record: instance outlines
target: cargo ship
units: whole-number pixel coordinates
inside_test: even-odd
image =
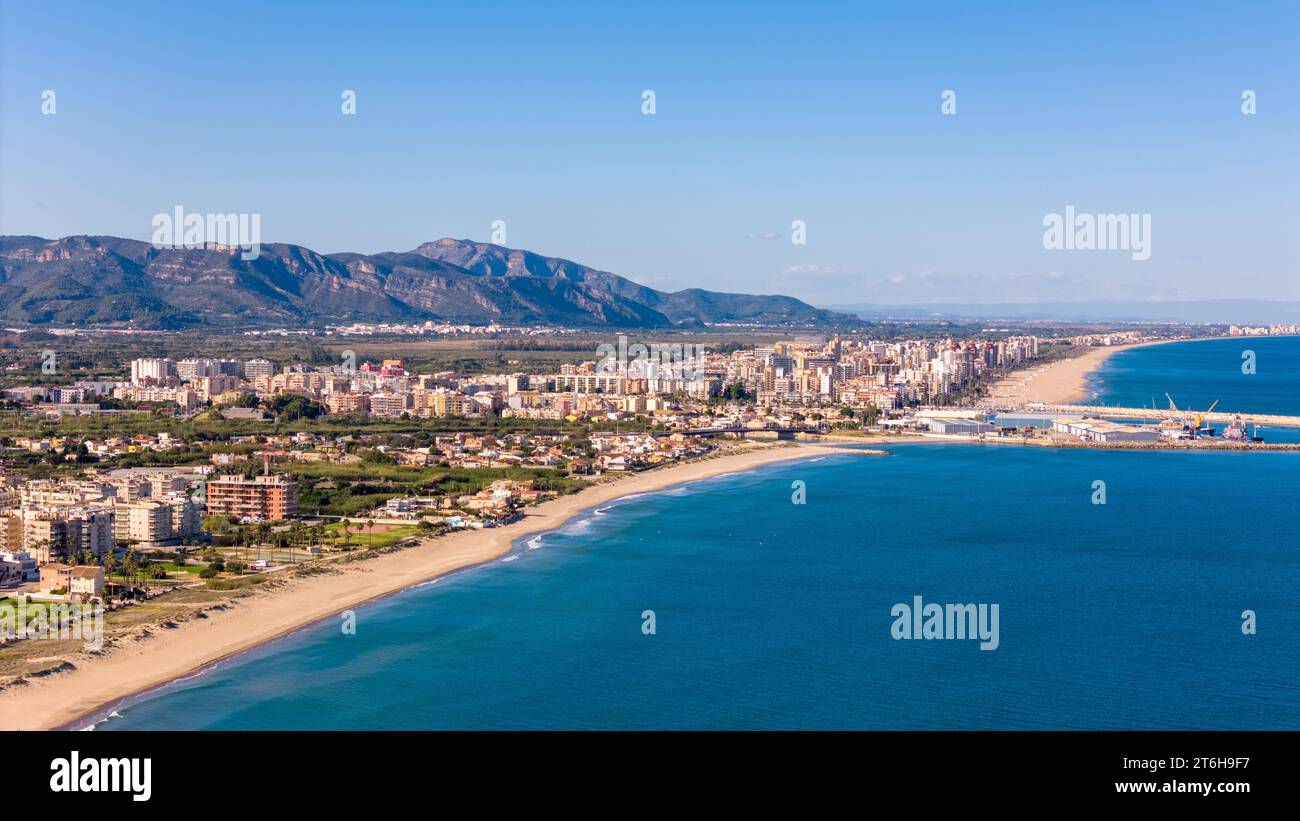
[[[1263,438],[1257,435],[1252,435],[1248,434],[1247,429],[1241,419],[1240,415],[1236,415],[1233,420],[1224,430],[1222,436],[1225,441],[1263,443]]]

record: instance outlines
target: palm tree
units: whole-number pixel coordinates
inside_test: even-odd
[[[259,562],[262,557],[262,550],[263,544],[269,542],[272,532],[272,528],[269,522],[261,522],[257,528],[257,555]]]
[[[305,531],[305,527],[300,520],[294,520],[290,527],[290,551],[291,561],[296,562],[296,547],[302,544]]]
[[[133,549],[128,549],[122,565],[122,575],[126,579],[129,588],[134,590],[137,575],[139,568],[139,559]]]
[[[369,548],[373,548],[373,530],[375,523],[373,519],[368,519],[366,525],[367,525],[368,545]]]

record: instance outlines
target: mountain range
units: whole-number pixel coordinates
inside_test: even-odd
[[[440,321],[574,327],[697,327],[722,323],[778,327],[801,327],[856,324],[856,317],[814,307],[789,296],[733,294],[694,289],[665,293],[572,261],[486,243],[443,238],[404,252],[322,254],[295,244],[262,244],[257,259],[244,260],[237,248],[157,248],[147,242],[107,236],[76,235],[54,240],[31,236],[0,236],[0,321],[28,325],[127,325],[140,328],[317,326],[357,322]]]

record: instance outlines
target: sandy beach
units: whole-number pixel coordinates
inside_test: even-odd
[[[848,448],[794,445],[751,445],[738,452],[602,482],[580,492],[525,509],[524,519],[501,528],[459,532],[361,561],[331,564],[332,572],[293,576],[277,589],[243,598],[235,606],[216,609],[169,629],[155,630],[141,640],[119,643],[98,656],[80,654],[69,659],[76,668],[7,688],[0,692],[0,729],[76,728],[78,720],[126,698],[196,672],[219,661],[366,602],[461,569],[488,562],[509,552],[516,539],[557,528],[582,510],[626,496],[777,462],[836,453],[862,453]]]
[[[1120,351],[1175,342],[1200,341],[1189,339],[1171,339],[1112,346],[1091,348],[1081,355],[1019,371],[996,383],[991,390],[990,399],[996,407],[1019,407],[1034,403],[1055,404],[1074,404],[1087,399],[1087,375],[1102,365],[1111,356]]]

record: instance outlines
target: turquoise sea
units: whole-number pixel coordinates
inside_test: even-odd
[[[356,635],[345,635],[334,618],[120,706],[96,729],[754,728],[1293,728],[1300,725],[1300,606],[1300,557],[1294,501],[1300,491],[1300,453],[1110,452],[985,445],[908,444],[889,448],[889,456],[828,455],[703,481],[606,505],[521,545],[508,557],[357,609]],[[1145,350],[1174,353],[1168,372],[1142,378],[1128,353],[1115,356],[1102,384],[1123,398],[1151,383],[1175,384],[1192,404],[1218,395],[1258,410],[1300,412],[1300,389],[1286,399],[1286,378],[1257,380],[1265,394],[1233,393],[1230,369],[1197,370],[1201,354],[1170,345]],[[896,640],[891,609],[918,596],[926,603],[999,605],[999,647],[984,652],[974,640]],[[1300,350],[1278,340],[1252,340],[1261,372]],[[1242,634],[1242,613],[1255,612],[1257,633]],[[794,482],[806,483],[806,504],[791,503]],[[1094,504],[1097,481],[1105,482],[1105,504]],[[654,612],[654,634],[642,632],[647,610]],[[1196,383],[1187,369],[1221,383]]]

